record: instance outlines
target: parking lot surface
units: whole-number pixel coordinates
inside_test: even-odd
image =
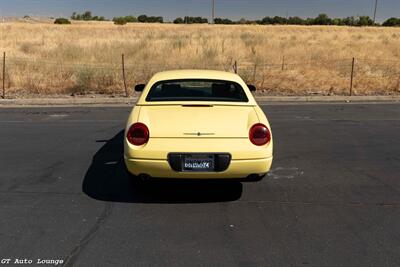
[[[124,171],[122,149],[123,131],[130,109],[125,107],[0,108],[0,258],[26,259],[62,259],[65,266],[328,266],[400,266],[400,104],[349,104],[340,104],[262,105],[272,125],[275,144],[275,157],[272,170],[263,181],[256,183],[222,182],[157,182],[146,186],[132,182]]]

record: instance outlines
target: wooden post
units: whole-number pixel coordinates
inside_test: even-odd
[[[351,73],[350,88],[350,96],[354,95],[353,94],[353,87],[354,71],[355,63],[355,59],[353,56],[352,63]]]
[[[396,88],[399,93],[400,91],[400,78],[399,76],[397,84],[397,88]]]
[[[237,74],[238,73],[237,68],[237,61],[235,61],[233,67],[234,73]]]
[[[255,82],[253,82],[255,85],[256,81],[256,77],[257,67],[257,63],[254,64],[253,77],[253,81]]]
[[[5,62],[6,54],[7,53],[3,52],[3,72],[2,79],[3,77],[2,82],[2,87],[3,91],[2,98],[5,99],[5,69],[6,71],[5,66]]]
[[[285,63],[285,56],[283,56],[282,59],[282,65],[281,70],[284,71]]]
[[[129,93],[127,89],[126,79],[125,72],[125,65],[124,54],[122,54],[122,70],[123,78],[125,93],[126,97],[130,96],[129,95]]]

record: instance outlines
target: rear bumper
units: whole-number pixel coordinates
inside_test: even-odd
[[[260,175],[266,174],[270,169],[273,158],[254,159],[246,160],[231,160],[228,169],[222,172],[204,172],[200,173],[192,172],[178,172],[173,170],[167,160],[136,159],[128,158],[125,155],[125,165],[130,173],[136,176],[143,175],[147,175],[151,177],[163,178],[202,179],[241,179],[253,174]]]

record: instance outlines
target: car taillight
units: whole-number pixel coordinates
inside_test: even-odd
[[[270,142],[271,138],[271,135],[269,129],[264,125],[260,123],[252,126],[251,130],[250,128],[249,137],[250,141],[255,145],[260,146],[262,146]]]
[[[136,146],[140,146],[145,144],[148,142],[149,138],[149,132],[148,128],[145,124],[141,123],[134,123],[129,129],[127,133],[127,138],[129,142],[130,143]]]

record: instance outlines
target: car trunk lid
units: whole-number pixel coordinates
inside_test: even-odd
[[[187,104],[183,105],[178,105],[142,106],[140,111],[139,120],[147,125],[150,131],[150,138],[248,138],[248,132],[252,125],[259,122],[256,112],[252,106],[229,106],[217,105],[217,106],[205,104],[198,105],[194,104]]]

